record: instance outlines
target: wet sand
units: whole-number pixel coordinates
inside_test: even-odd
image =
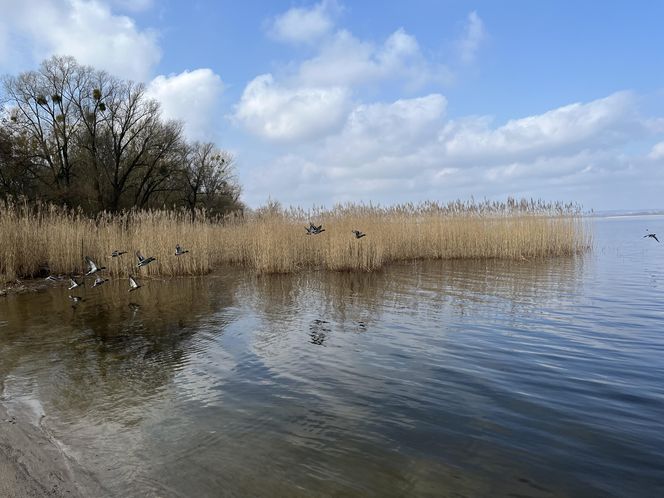
[[[64,454],[44,429],[30,423],[27,414],[15,413],[0,404],[0,496],[18,498],[51,496],[58,497],[62,496],[72,497],[105,496],[106,494],[98,483],[81,469],[77,463]]]

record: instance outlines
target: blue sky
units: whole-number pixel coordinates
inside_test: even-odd
[[[664,10],[662,2],[460,1],[412,0],[408,2],[277,1],[29,0],[0,0],[0,73],[12,73],[36,67],[41,59],[55,53],[73,55],[80,61],[144,83],[162,104],[165,117],[185,120],[191,139],[212,140],[234,153],[245,202],[255,207],[270,197],[286,203],[307,206],[349,201],[382,203],[477,198],[503,199],[508,195],[579,201],[588,209],[661,208],[664,183],[664,36],[660,26]]]

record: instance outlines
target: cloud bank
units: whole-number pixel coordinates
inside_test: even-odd
[[[283,202],[311,204],[320,202],[371,201],[395,202],[476,197],[503,198],[508,195],[522,195],[554,199],[585,199],[589,202],[599,202],[602,192],[612,189],[625,198],[629,195],[622,181],[634,182],[634,188],[652,189],[646,179],[664,181],[661,166],[664,150],[660,141],[646,155],[626,155],[622,149],[651,135],[649,119],[638,114],[636,96],[627,92],[620,92],[591,102],[570,104],[547,112],[494,125],[488,116],[446,119],[446,98],[438,94],[384,103],[360,104],[351,110],[339,131],[329,134],[314,144],[307,143],[279,157],[250,181],[250,193],[258,203],[262,192],[278,192]]]
[[[42,1],[38,0],[23,0],[19,2],[8,0],[0,0],[0,65],[11,67],[20,62],[23,69],[35,66],[44,59],[54,54],[74,56],[80,63],[92,65],[121,77],[138,81],[147,81],[161,57],[157,34],[149,30],[140,30],[131,17],[114,14],[108,4],[99,1],[63,0]]]

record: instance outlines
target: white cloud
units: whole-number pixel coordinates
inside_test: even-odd
[[[538,115],[510,121],[504,125],[492,128],[488,118],[470,118],[459,121],[444,121],[446,99],[438,94],[410,99],[401,99],[390,104],[360,105],[353,110],[340,133],[327,139],[316,159],[317,164],[328,165],[327,176],[338,178],[394,178],[409,179],[416,173],[428,171],[437,178],[444,177],[448,180],[453,172],[462,175],[474,168],[480,168],[483,181],[507,180],[530,175],[546,176],[550,173],[561,175],[569,166],[570,162],[563,158],[576,157],[572,164],[589,163],[587,149],[600,150],[610,144],[623,144],[639,133],[629,94],[620,93],[590,103],[569,105]],[[625,128],[625,123],[630,123],[631,136]]]
[[[329,157],[333,157],[336,164],[340,166],[351,164],[356,168],[389,157],[401,157],[410,153],[426,143],[436,139],[436,132],[441,126],[447,103],[445,98],[437,93],[423,97],[410,99],[401,99],[389,104],[381,103],[357,106],[350,114],[342,131],[337,135],[328,138],[322,148]]]
[[[663,159],[664,157],[664,141],[655,144],[648,155],[649,158],[654,160]]]
[[[387,80],[397,80],[405,82],[409,87],[416,88],[429,81],[445,81],[449,76],[447,69],[443,66],[429,63],[422,54],[416,38],[401,28],[390,35],[383,44],[379,45],[359,40],[348,31],[340,30],[330,37],[322,44],[318,55],[301,63],[297,76],[298,83],[310,85],[334,85],[355,86]]]
[[[285,64],[275,73],[258,76],[248,83],[234,113],[235,122],[257,136],[274,141],[304,142],[338,130],[352,108],[351,101],[364,89],[372,89],[384,83],[398,84],[412,91],[430,83],[441,83],[450,79],[450,73],[445,66],[428,61],[424,56],[416,38],[400,27],[379,44],[359,39],[345,29],[334,30],[333,16],[341,9],[336,2],[323,1],[310,8],[293,8],[276,18],[271,24],[270,35],[281,40],[316,42],[316,54],[307,60]]]
[[[327,37],[321,44],[318,55],[301,63],[291,74],[282,74],[278,80],[271,74],[258,76],[247,85],[234,113],[235,121],[252,133],[268,140],[299,142],[312,139],[339,129],[351,109],[351,99],[362,86],[389,80],[400,81],[413,88],[426,82],[443,78],[444,68],[428,63],[423,56],[416,39],[399,28],[378,46],[355,38],[351,33],[341,30]]]
[[[13,70],[16,59],[23,60],[31,66],[52,55],[73,55],[80,63],[89,64],[121,77],[145,82],[160,59],[161,54],[157,41],[157,33],[139,29],[131,17],[115,15],[106,4],[96,0],[87,1],[79,0],[24,0],[20,2],[0,0],[0,32],[5,31],[8,35],[3,57],[0,61],[0,65]]]
[[[269,26],[268,33],[274,39],[285,42],[294,43],[307,43],[314,42],[330,32],[334,26],[334,18],[340,9],[334,0],[324,0],[319,3],[309,8],[292,8],[273,19]]]
[[[469,15],[462,38],[457,43],[458,51],[460,60],[465,64],[469,64],[473,62],[482,43],[486,37],[486,33],[483,21],[475,11],[472,11]]]
[[[252,132],[266,139],[280,141],[292,141],[310,139],[332,131],[340,125],[347,112],[349,104],[349,95],[346,89],[339,87],[306,87],[290,88],[279,85],[270,73],[257,77],[248,84],[235,110],[235,119]]]
[[[284,202],[293,204],[352,200],[378,200],[378,194],[386,192],[406,192],[410,187],[411,179],[423,166],[420,150],[436,139],[436,131],[442,126],[447,100],[437,93],[420,98],[401,99],[391,103],[379,103],[356,106],[349,114],[341,130],[309,147],[302,148],[297,152],[291,152],[277,159],[271,167],[261,169],[254,177],[248,178],[247,202],[260,202],[267,197],[263,192],[279,192]]]
[[[223,89],[223,83],[219,75],[215,74],[211,69],[203,68],[190,71],[185,71],[179,74],[166,76],[160,75],[153,79],[148,86],[148,94],[160,102],[162,107],[162,113],[165,118],[182,120],[185,125],[185,133],[189,138],[201,140],[212,140],[218,129],[217,125],[220,117],[219,102]]]
[[[445,120],[446,99],[438,94],[386,103],[356,105],[339,131],[317,141],[294,148],[286,155],[276,159],[271,166],[257,170],[246,186],[247,201],[251,204],[263,201],[269,192],[284,203],[303,204],[361,201],[391,202],[477,197],[503,198],[508,195],[523,195],[586,202],[588,207],[596,207],[602,197],[597,188],[613,189],[626,202],[627,194],[619,194],[619,188],[628,185],[648,193],[649,186],[640,180],[646,173],[663,178],[643,156],[625,154],[622,149],[648,136],[648,120],[637,114],[635,97],[631,93],[621,92],[591,102],[571,104],[537,115],[511,120],[502,125],[492,126],[489,117],[473,117],[456,120]],[[653,148],[650,158],[664,153],[664,141]]]
[[[491,129],[489,118],[483,117],[449,122],[441,132],[439,139],[442,144],[446,157],[461,160],[465,159],[487,161],[496,156],[515,158],[555,152],[572,152],[584,148],[625,142],[626,135],[635,135],[643,130],[643,120],[636,115],[633,95],[628,92],[620,92],[585,104],[577,103],[564,106],[538,115],[508,121],[505,125]]]

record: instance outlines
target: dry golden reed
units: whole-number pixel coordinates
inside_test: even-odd
[[[483,258],[527,259],[578,254],[590,249],[591,237],[578,208],[573,205],[510,199],[506,202],[455,202],[444,205],[432,202],[384,207],[369,205],[340,205],[330,210],[283,209],[274,202],[253,212],[216,219],[207,218],[205,212],[198,212],[194,222],[186,212],[162,211],[130,212],[112,215],[104,213],[92,219],[79,212],[48,205],[31,205],[9,201],[0,204],[0,274],[8,279],[50,274],[79,274],[85,271],[84,256],[89,256],[99,264],[107,267],[111,275],[184,275],[205,274],[221,264],[241,265],[260,273],[288,273],[310,268],[336,270],[373,271],[392,261],[420,259]],[[137,273],[134,254],[137,249],[158,259]],[[311,222],[323,225],[325,231],[317,235],[306,235],[305,228]],[[191,252],[183,256],[174,256],[176,243]],[[119,258],[110,258],[112,250],[124,250],[129,252]],[[366,232],[366,237],[357,240],[352,232],[356,229]]]

